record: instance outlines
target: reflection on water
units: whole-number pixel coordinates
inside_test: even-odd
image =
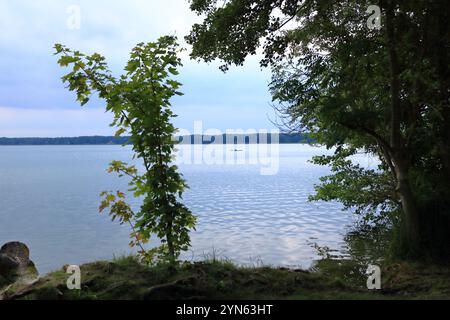
[[[312,165],[308,160],[314,155],[331,153],[325,149],[302,145],[281,145],[279,152],[279,169],[276,175],[262,175],[259,164],[216,164],[212,165],[180,164],[180,168],[191,188],[185,194],[185,202],[198,218],[197,231],[192,234],[192,250],[184,255],[185,259],[199,259],[214,250],[223,256],[240,263],[250,263],[258,260],[265,264],[308,267],[317,256],[317,252],[309,244],[313,242],[339,250],[344,244],[343,238],[353,220],[352,216],[341,211],[340,205],[333,203],[311,203],[307,200],[319,178],[329,172],[327,168]],[[131,149],[118,146],[36,146],[32,147],[0,147],[0,243],[13,240],[23,241],[30,246],[33,259],[41,272],[47,272],[66,264],[78,264],[99,259],[109,259],[116,255],[129,253],[127,228],[110,222],[108,217],[98,215],[99,193],[104,190],[126,190],[127,182],[107,173],[105,169],[111,160],[130,161]],[[362,163],[371,165],[370,160],[361,157]],[[238,146],[244,150],[247,146]]]
[[[326,246],[312,245],[315,249],[320,257],[312,266],[312,270],[320,270],[321,273],[331,275],[347,285],[353,286],[362,289],[367,289],[368,270],[369,266],[376,266],[381,267],[385,265],[386,260],[389,256],[390,244],[393,235],[390,228],[380,226],[374,227],[359,225],[354,228],[344,237],[344,241],[340,250],[332,249]]]

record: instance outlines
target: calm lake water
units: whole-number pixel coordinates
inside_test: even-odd
[[[242,264],[262,264],[308,267],[317,256],[312,243],[338,250],[344,249],[343,237],[354,219],[350,214],[341,211],[341,205],[334,203],[308,202],[308,198],[320,177],[330,172],[327,168],[316,166],[307,161],[313,156],[332,153],[326,149],[303,145],[280,145],[279,151],[266,155],[252,156],[248,146],[240,146],[237,151],[230,147],[221,150],[223,157],[236,160],[233,164],[216,162],[212,154],[221,154],[212,148],[184,146],[178,158],[183,158],[179,166],[191,188],[185,195],[185,202],[198,218],[197,231],[192,233],[192,250],[184,255],[185,259],[202,259],[213,252]],[[111,160],[131,161],[132,149],[119,146],[18,146],[14,147],[0,147],[0,244],[10,241],[22,241],[30,247],[32,256],[41,274],[57,269],[66,264],[78,264],[130,253],[128,228],[111,222],[108,216],[98,214],[99,195],[102,190],[127,190],[127,181],[107,173],[106,168]],[[373,165],[370,159],[363,157],[356,159],[365,165]],[[200,154],[206,158],[202,161],[195,157]],[[245,163],[235,159],[246,156]],[[269,171],[270,175],[263,175],[264,168]],[[139,202],[135,200],[134,205],[138,206]]]

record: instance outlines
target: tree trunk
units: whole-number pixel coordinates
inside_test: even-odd
[[[414,196],[411,187],[409,179],[409,169],[402,159],[397,159],[396,164],[397,187],[396,190],[401,203],[403,213],[402,242],[401,247],[407,251],[405,253],[409,256],[418,256],[420,248],[419,216]]]
[[[400,64],[398,58],[396,47],[395,3],[393,0],[386,2],[386,24],[387,46],[390,62],[391,81],[390,85],[391,105],[390,141],[391,147],[391,155],[394,161],[397,186],[396,191],[401,203],[403,214],[403,233],[402,238],[404,242],[401,245],[408,255],[416,255],[419,250],[419,244],[420,240],[419,229],[418,213],[409,178],[410,165],[408,159],[407,148],[405,140],[401,132],[401,126],[403,118],[402,105],[400,98]]]
[[[438,33],[438,40],[436,46],[439,52],[437,64],[438,76],[440,83],[439,96],[442,104],[443,126],[441,137],[442,142],[441,153],[444,173],[450,180],[450,102],[449,104],[450,96],[449,90],[450,84],[450,79],[448,51],[449,28],[448,25],[449,13],[446,9],[448,5],[447,3],[441,2],[438,7],[438,17],[437,18],[439,22]]]
[[[167,243],[169,252],[169,256],[172,261],[170,262],[174,262],[176,258],[175,256],[175,252],[173,242],[172,236],[173,228],[173,224],[172,219],[168,224],[168,228],[166,234]]]

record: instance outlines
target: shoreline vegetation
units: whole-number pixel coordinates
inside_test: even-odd
[[[267,266],[249,267],[238,266],[227,260],[210,259],[200,262],[185,262],[178,264],[175,270],[168,264],[161,264],[151,267],[142,264],[133,256],[117,258],[112,261],[99,261],[81,266],[81,290],[67,290],[67,280],[69,276],[66,272],[67,266],[57,271],[48,274],[30,285],[18,285],[0,290],[0,299],[11,300],[19,299],[32,300],[162,300],[180,299],[185,300],[233,299],[278,300],[326,300],[330,299],[361,300],[450,299],[450,268],[443,266],[406,262],[391,262],[382,267],[382,290],[367,290],[363,267],[354,260],[324,259],[317,262],[316,266],[308,270],[280,268]]]
[[[81,136],[79,137],[65,137],[43,138],[39,137],[17,138],[12,138],[0,137],[0,146],[53,145],[122,145],[130,142],[130,137],[126,136],[121,137],[109,136]],[[233,134],[228,136],[225,134],[217,136],[199,135],[194,135],[179,137],[180,144],[209,144],[213,143],[244,144],[277,143],[276,138],[272,134],[268,134],[264,137],[260,134]],[[279,144],[310,144],[316,141],[307,134],[279,134],[278,141]]]

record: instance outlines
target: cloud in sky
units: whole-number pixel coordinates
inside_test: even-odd
[[[115,74],[120,74],[127,60],[130,49],[138,42],[154,41],[163,34],[177,34],[181,40],[189,31],[192,24],[200,19],[189,10],[188,0],[57,0],[0,0],[0,107],[0,136],[46,136],[108,134],[114,132],[108,125],[110,117],[102,112],[103,102],[95,100],[82,110],[76,102],[74,94],[67,91],[59,79],[65,72],[57,66],[52,47],[57,42],[87,53],[97,52],[106,56],[111,68]],[[175,122],[177,126],[191,130],[194,120],[203,120],[206,126],[222,129],[233,128],[273,128],[268,118],[274,118],[267,87],[270,77],[267,70],[260,70],[257,57],[251,57],[245,67],[231,69],[226,75],[220,72],[217,64],[207,64],[190,61],[186,54],[183,59],[185,65],[181,71],[180,81],[184,84],[183,91],[186,95],[174,101],[175,110],[179,115]],[[71,30],[66,26],[71,13],[66,10],[72,5],[77,5],[81,10],[80,30]]]
[[[108,125],[112,119],[111,115],[107,114],[102,109],[96,108],[80,110],[78,109],[34,109],[10,108],[0,107],[0,136],[13,137],[61,137],[87,135],[110,135],[114,132]]]

